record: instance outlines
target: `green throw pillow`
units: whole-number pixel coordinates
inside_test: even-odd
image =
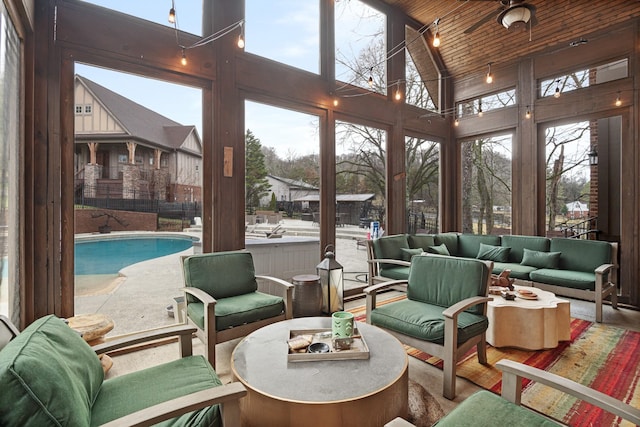
[[[450,254],[447,247],[443,242],[442,244],[435,246],[429,246],[427,252],[435,254],[444,255],[445,255],[449,256]]]
[[[401,248],[402,254],[402,259],[405,261],[411,261],[411,258],[415,255],[419,255],[423,253],[423,252],[422,248],[417,248],[413,249],[409,248]]]
[[[557,269],[559,265],[559,263],[561,252],[546,252],[530,250],[525,248],[523,250],[523,258],[520,265],[525,265],[538,268]]]
[[[497,246],[480,243],[479,251],[476,257],[478,259],[504,263],[508,262],[509,253],[511,248],[507,247]]]

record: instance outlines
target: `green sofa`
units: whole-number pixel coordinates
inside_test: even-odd
[[[61,319],[50,315],[37,320],[7,344],[0,352],[0,426],[94,426],[107,424],[120,425],[154,424],[164,421],[161,425],[182,426],[228,426],[240,425],[238,399],[246,393],[242,384],[236,383],[223,386],[216,373],[202,355],[192,356],[190,347],[193,328],[181,326],[171,328],[170,334],[175,335],[174,330],[181,336],[181,350],[188,353],[185,357],[166,363],[105,380],[102,366],[95,349],[91,347]],[[117,342],[103,344],[103,349],[118,348],[122,342]],[[140,343],[143,339],[137,338],[128,343]],[[163,333],[147,337],[161,338]],[[217,403],[226,402],[223,410]]]
[[[452,233],[408,235],[404,234],[384,236],[378,239],[367,241],[369,269],[368,276],[369,286],[382,281],[407,279],[411,258],[424,252],[461,257],[488,260],[494,263],[493,274],[498,274],[506,269],[511,270],[511,277],[516,279],[517,284],[537,287],[561,295],[595,302],[596,307],[595,320],[602,323],[602,305],[604,299],[609,298],[613,307],[617,309],[617,243],[591,240],[532,236],[505,235],[501,236]]]

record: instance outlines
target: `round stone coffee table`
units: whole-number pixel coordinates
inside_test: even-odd
[[[487,342],[495,347],[514,347],[529,350],[549,349],[557,347],[559,342],[570,340],[570,305],[569,301],[558,298],[553,293],[533,287],[515,285],[515,290],[525,289],[535,293],[539,299],[535,300],[524,299],[517,296],[512,302],[499,295],[493,295],[493,300],[487,304],[487,316],[489,320],[489,325],[486,335]]]
[[[357,326],[369,349],[369,359],[358,359],[290,362],[287,358],[288,350],[287,340],[290,330],[321,329],[332,327],[329,317],[308,317],[279,322],[262,328],[245,337],[234,350],[232,356],[232,371],[235,378],[247,387],[247,395],[240,401],[242,426],[276,427],[320,425],[327,426],[340,426],[379,427],[397,417],[406,417],[408,410],[408,357],[401,343],[389,333],[363,322],[357,322]]]

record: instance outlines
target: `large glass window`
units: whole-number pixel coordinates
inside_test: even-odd
[[[315,73],[319,73],[320,33],[319,1],[279,0],[245,0],[246,12],[246,51],[257,54],[269,59]]]
[[[174,323],[173,298],[181,296],[182,278],[180,256],[195,253],[201,237],[202,195],[201,89],[194,88],[76,63],[75,105],[92,106],[81,115],[74,115],[75,146],[74,153],[75,255],[75,313],[100,313],[111,317],[116,325],[111,334],[116,335],[162,326]],[[125,320],[121,313],[137,313]]]
[[[564,229],[588,218],[590,205],[590,178],[589,153],[591,149],[591,123],[584,121],[561,126],[548,127],[545,132],[546,150],[546,223],[548,234],[562,234]]]
[[[432,141],[414,137],[405,137],[406,158],[407,206],[409,230],[410,233],[437,233],[439,216],[439,143]]]
[[[19,129],[20,119],[20,43],[18,35],[10,20],[4,4],[0,4],[0,80],[2,84],[0,90],[0,226],[0,313],[17,320],[19,301],[18,277],[19,255],[18,245],[19,241],[19,172],[20,134]]]
[[[506,135],[490,136],[462,142],[462,229],[464,233],[483,234],[511,234],[511,208],[512,134]]]
[[[336,2],[335,11],[335,28],[336,62],[335,66],[336,80],[383,94],[387,93],[386,65],[387,59],[386,34],[386,16],[358,0]],[[338,95],[349,96],[348,90],[339,90]]]
[[[176,26],[179,29],[197,35],[202,35],[202,0],[182,0],[164,1],[160,2],[156,0],[84,0],[86,2],[111,9],[160,24],[172,27]],[[175,24],[169,21],[169,15],[172,8],[175,13]]]
[[[588,69],[578,70],[568,74],[546,79],[540,81],[540,97],[554,96],[559,98],[560,94],[602,83],[628,77],[628,58],[614,61]]]

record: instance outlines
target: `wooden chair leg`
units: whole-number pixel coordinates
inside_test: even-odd
[[[487,364],[487,351],[486,336],[484,333],[481,339],[477,344],[477,352],[479,363],[485,365]]]

